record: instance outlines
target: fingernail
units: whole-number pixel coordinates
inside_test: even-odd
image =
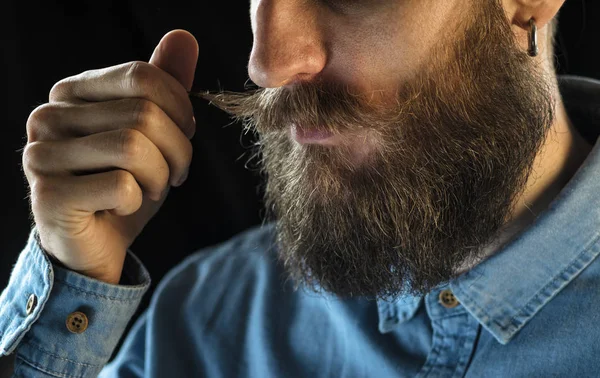
[[[187,179],[189,172],[189,168],[188,168],[183,175],[178,181],[175,186],[181,186]]]
[[[197,125],[196,123],[195,116],[192,117],[193,124],[192,131],[189,139],[192,139],[196,132]]]

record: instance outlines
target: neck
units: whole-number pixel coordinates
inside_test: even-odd
[[[513,215],[513,220],[529,219],[533,220],[547,207],[574,175],[587,157],[593,146],[582,137],[569,119],[562,101],[559,96],[559,101],[557,105],[557,116],[554,124],[550,131],[542,148],[535,159],[533,170],[526,184],[526,189],[517,202]]]
[[[477,264],[500,250],[503,246],[526,228],[547,208],[573,176],[591,151],[592,147],[579,133],[574,127],[567,114],[557,87],[556,92],[557,103],[555,120],[541,149],[535,159],[532,172],[527,182],[524,192],[518,197],[510,219],[501,230],[498,237],[488,246],[483,251],[483,259],[473,262],[466,263],[458,272],[462,273],[472,268]]]

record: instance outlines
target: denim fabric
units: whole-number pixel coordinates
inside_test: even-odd
[[[536,221],[498,251],[466,273],[420,297],[405,296],[394,301],[370,301],[362,298],[344,299],[295,288],[277,261],[274,224],[253,228],[224,243],[195,253],[169,272],[157,287],[148,309],[135,323],[115,359],[101,370],[150,282],[141,262],[129,251],[125,270],[134,286],[108,285],[51,265],[33,236],[17,262],[10,283],[0,298],[0,352],[17,352],[15,377],[93,377],[141,377],[589,377],[599,377],[600,329],[600,203],[600,148],[598,143],[573,178]],[[576,113],[569,113],[571,119],[586,120],[587,134],[597,136],[600,129],[600,83],[586,79],[571,79],[568,92],[578,97]],[[64,318],[77,308],[91,316],[88,331],[78,335],[67,333]],[[459,303],[450,309],[439,300],[441,291],[452,290]],[[37,293],[40,303],[30,316],[25,315],[25,306],[30,293]]]
[[[16,350],[15,376],[26,377],[96,377],[111,355],[129,321],[135,312],[143,295],[150,287],[150,276],[140,261],[129,251],[126,257],[123,274],[135,285],[112,285],[95,280],[52,264],[45,252],[41,249],[37,241],[37,228],[31,231],[28,242],[13,269],[9,284],[0,297],[0,355],[11,354]],[[88,317],[89,325],[86,331],[80,334],[71,333],[66,326],[66,318],[74,311],[83,312]],[[28,299],[32,294],[36,295],[37,305],[29,316],[26,312]]]

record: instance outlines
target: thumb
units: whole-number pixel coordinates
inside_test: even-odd
[[[178,80],[187,91],[190,91],[193,83],[199,52],[198,43],[192,34],[182,29],[177,29],[165,34],[156,47],[148,63],[155,65],[160,68]]]

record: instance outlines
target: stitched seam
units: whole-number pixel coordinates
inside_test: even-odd
[[[125,299],[113,297],[96,293],[82,289],[60,279],[55,279],[55,281],[58,281],[69,289],[84,293],[91,296],[122,302],[135,302],[139,299],[137,298]]]
[[[475,307],[479,315],[483,315],[484,316],[488,319],[492,319],[492,318],[484,308],[480,307],[474,299],[465,291],[461,290],[461,294],[459,295],[466,297],[471,304]],[[486,325],[490,325],[490,321],[485,321]]]
[[[512,322],[517,322],[516,318],[520,316],[525,316],[523,309],[530,306],[534,301],[539,300],[544,301],[554,295],[563,288],[562,284],[570,282],[578,276],[594,259],[593,256],[587,264],[582,261],[585,256],[584,256],[596,243],[600,237],[599,233],[594,240],[594,241],[564,268],[557,274],[553,278],[553,279],[542,288],[523,306],[521,308],[517,314],[515,314],[509,321],[510,323],[505,329],[502,325],[498,324],[503,330],[505,330],[512,326],[516,327]],[[559,277],[565,273],[574,266],[578,261],[585,265],[574,274],[570,275],[568,279],[562,279]],[[542,292],[554,285],[556,282],[560,282],[559,287],[553,290],[550,295],[543,295]],[[521,327],[522,323],[521,321],[517,329]],[[541,307],[543,306],[538,306],[536,313]]]
[[[434,333],[433,343],[432,348],[427,357],[424,365],[418,375],[418,377],[425,377],[431,373],[433,369],[436,365],[435,363],[439,360],[441,351],[441,346],[442,336]]]
[[[437,317],[435,317],[436,322],[437,320],[450,319],[468,314],[468,312],[464,306],[465,305],[460,304],[460,305],[462,308],[463,309],[456,310],[456,312],[449,314],[444,315]]]
[[[52,357],[59,360],[65,361],[71,363],[75,365],[93,368],[99,367],[101,365],[99,364],[90,364],[79,362],[63,357],[62,357],[51,352],[47,351],[40,346],[33,342],[29,341],[26,345],[29,345],[37,349],[43,353]]]
[[[22,357],[17,357],[16,359],[21,361],[21,365],[26,364],[44,373],[55,377],[62,378],[79,378],[77,376],[65,373],[54,372],[47,370],[43,367],[39,366],[36,364],[32,362],[26,360]]]
[[[438,331],[434,330],[434,338],[432,348],[421,371],[418,376],[422,376],[425,377],[429,375],[436,369],[436,370],[447,368],[451,369],[451,366],[446,365],[440,363],[443,351],[447,349],[444,345],[444,341],[449,339],[452,340],[457,340],[462,337],[457,337],[443,333],[443,331]],[[434,322],[438,323],[438,326],[441,330],[442,326],[440,320],[435,320]],[[429,357],[434,353],[434,358],[430,359]],[[435,340],[439,341],[436,344]],[[427,368],[425,372],[422,371]],[[456,366],[455,369],[453,373],[456,371]]]
[[[19,370],[23,363],[22,359],[17,355],[16,354],[13,369],[13,374],[14,374],[13,378],[18,378],[22,377],[22,376]],[[18,376],[17,374],[18,372]]]
[[[503,331],[505,331],[512,327],[518,330],[525,324],[521,322],[518,326],[513,324],[512,321],[516,322],[516,317],[522,314],[522,308],[529,306],[537,297],[541,295],[540,292],[554,282],[558,276],[570,268],[576,263],[580,261],[584,254],[588,252],[597,242],[600,238],[600,234],[595,237],[591,243],[558,274],[554,276],[553,280],[544,286],[544,288],[539,290],[534,297],[521,307],[520,311],[510,319],[510,324],[505,327],[493,317],[483,308],[477,305],[475,300],[465,291],[461,289],[461,295],[467,298],[476,308],[479,314],[482,314],[487,317],[490,321],[485,321],[485,324],[489,326],[492,323],[498,326]],[[581,273],[594,259],[593,257],[588,264],[580,270],[577,274]],[[573,275],[571,281],[577,276]]]
[[[458,345],[465,353],[459,354],[457,363],[456,368],[454,372],[454,376],[458,376],[460,377],[464,375],[466,371],[468,362],[473,354],[475,353],[475,341],[477,332],[476,330],[479,326],[475,319],[466,314],[464,323],[462,323],[462,332],[459,334],[463,334],[468,335],[463,337],[463,343]],[[474,320],[475,330],[472,334],[468,333],[473,331],[471,324]]]

